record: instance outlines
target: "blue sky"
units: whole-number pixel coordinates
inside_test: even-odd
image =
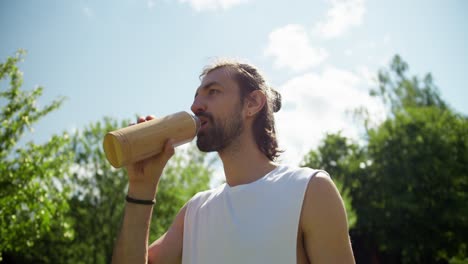
[[[45,86],[45,93],[37,105],[42,105],[59,96],[68,98],[60,109],[41,120],[27,138],[40,143],[57,133],[76,130],[105,116],[121,119],[133,118],[135,114],[152,114],[160,116],[183,110],[189,110],[195,90],[199,83],[198,75],[203,67],[217,57],[239,58],[257,65],[266,75],[270,84],[283,93],[284,107],[277,115],[280,144],[286,151],[283,162],[299,163],[303,154],[316,145],[325,132],[343,130],[345,135],[357,137],[359,133],[354,122],[343,113],[347,110],[360,106],[368,107],[379,118],[382,105],[367,96],[369,88],[374,87],[373,77],[379,68],[387,66],[392,56],[398,52],[410,66],[410,73],[421,76],[430,71],[444,98],[458,111],[468,115],[467,93],[468,71],[468,2],[461,0],[368,1],[364,0],[330,1],[295,0],[287,1],[255,0],[205,0],[39,1],[0,1],[0,60],[4,60],[19,48],[26,49],[28,53],[20,67],[24,73],[24,87],[30,89],[38,85]]]

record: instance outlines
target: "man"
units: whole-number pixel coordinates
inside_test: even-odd
[[[274,162],[279,153],[274,124],[273,113],[281,108],[281,96],[268,86],[256,68],[250,65],[237,62],[220,62],[205,69],[201,76],[203,80],[196,92],[191,111],[201,119],[201,126],[197,138],[197,146],[202,151],[217,151],[223,163],[227,183],[215,189],[197,194],[181,209],[168,231],[148,247],[149,227],[157,186],[165,165],[174,152],[170,139],[166,144],[164,152],[147,160],[128,166],[129,184],[127,200],[122,228],[114,250],[113,263],[195,263],[199,264],[222,263],[355,263],[348,234],[346,215],[342,200],[335,186],[326,172],[280,165]],[[149,116],[139,118],[138,123],[154,118]]]

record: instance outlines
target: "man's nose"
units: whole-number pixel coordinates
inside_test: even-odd
[[[191,107],[191,110],[195,115],[199,113],[207,111],[206,110],[206,105],[201,98],[197,97],[198,98],[195,98],[193,103]]]

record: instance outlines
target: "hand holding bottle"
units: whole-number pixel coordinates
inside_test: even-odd
[[[126,166],[129,179],[129,186],[128,195],[132,197],[137,197],[138,199],[149,200],[154,199],[158,183],[164,168],[169,160],[174,154],[173,139],[168,139],[165,143],[163,151],[156,155],[133,163]],[[147,116],[146,118],[142,117],[138,118],[138,123],[147,122],[156,118],[153,116]]]
[[[174,147],[191,141],[197,134],[200,124],[199,118],[187,112],[183,111],[157,119],[154,116],[140,117],[137,124],[106,133],[103,144],[105,154],[108,160],[114,168],[126,167],[129,175],[129,195],[132,195],[135,186],[143,190],[155,190],[151,192],[143,191],[144,195],[154,197],[154,193],[161,174],[167,162],[174,153]]]

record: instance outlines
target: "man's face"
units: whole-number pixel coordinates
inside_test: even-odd
[[[200,86],[197,90],[194,101],[191,108],[195,115],[199,117],[201,122],[201,126],[197,136],[197,145],[200,150],[206,152],[222,150],[235,140],[243,131],[242,106],[239,93],[239,88],[237,84],[232,78],[232,72],[227,68],[219,68],[209,73],[204,77]]]

